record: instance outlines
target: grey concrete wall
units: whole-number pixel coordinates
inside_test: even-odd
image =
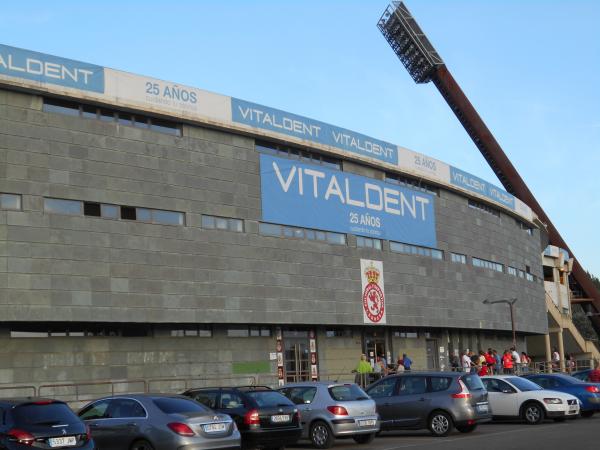
[[[528,264],[538,278],[541,274],[539,235],[529,236],[518,228],[513,218],[503,214],[500,218],[467,207],[467,198],[443,190],[435,202],[439,247],[446,252],[444,261],[390,252],[387,242],[383,251],[356,248],[352,236],[346,246],[310,241],[260,236],[257,227],[261,216],[259,163],[252,139],[186,125],[183,138],[98,121],[41,112],[41,98],[0,90],[0,191],[23,194],[23,211],[0,211],[0,306],[2,321],[57,321],[251,323],[288,324],[337,324],[356,325],[362,323],[360,272],[360,258],[383,260],[388,325],[510,330],[507,305],[483,306],[482,299],[518,297],[516,324],[519,331],[545,332],[547,325],[542,285],[500,273],[450,262],[448,252],[453,251],[523,268]],[[186,213],[186,226],[170,226],[43,213],[44,196],[181,211]],[[245,233],[200,229],[201,213],[245,219]]]

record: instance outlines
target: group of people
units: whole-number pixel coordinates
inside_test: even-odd
[[[467,349],[458,356],[454,355],[451,361],[452,370],[476,373],[481,376],[496,374],[506,374],[525,373],[529,371],[530,366],[532,359],[524,352],[519,353],[514,346],[500,354],[497,350],[490,348],[486,351],[482,350],[476,353]]]
[[[380,376],[385,376],[391,373],[395,373],[407,371],[410,371],[413,363],[410,357],[404,352],[401,357],[399,356],[395,367],[389,365],[385,357],[381,355],[377,355],[373,362],[373,366],[367,359],[367,354],[362,354],[357,367],[352,371],[358,375],[374,373]]]

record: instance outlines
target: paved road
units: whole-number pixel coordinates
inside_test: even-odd
[[[472,434],[463,434],[456,432],[445,438],[434,438],[426,431],[408,431],[383,433],[370,444],[361,447],[350,440],[337,440],[333,450],[394,450],[409,449],[456,450],[510,450],[517,449],[540,450],[600,450],[600,415],[596,414],[592,419],[581,419],[561,423],[547,422],[541,425],[533,426],[517,423],[497,423],[481,425]],[[293,449],[310,449],[311,447],[302,442]]]

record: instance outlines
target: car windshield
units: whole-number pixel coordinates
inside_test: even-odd
[[[79,419],[65,403],[34,403],[15,407],[13,412],[16,424],[21,425],[27,424],[32,425],[46,425],[71,424],[80,422]]]
[[[344,385],[333,386],[328,388],[329,393],[332,399],[338,401],[354,401],[367,400],[368,396],[361,388],[354,384],[346,384]]]
[[[523,392],[542,390],[544,389],[535,383],[527,379],[516,377],[510,377],[505,379],[512,384],[518,389]]]
[[[278,392],[274,391],[251,391],[246,393],[250,398],[254,399],[259,407],[289,406],[294,406],[292,402],[284,396]]]
[[[174,414],[194,412],[200,412],[204,413],[210,411],[209,409],[195,401],[187,399],[172,397],[157,397],[153,399],[154,404],[163,412],[166,414]]]
[[[464,375],[460,378],[465,384],[470,391],[479,390],[484,390],[485,388],[480,378],[477,374],[471,374],[467,375]]]

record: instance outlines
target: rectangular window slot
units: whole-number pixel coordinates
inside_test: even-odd
[[[89,216],[101,217],[101,206],[99,203],[85,202],[84,203],[84,215]]]

